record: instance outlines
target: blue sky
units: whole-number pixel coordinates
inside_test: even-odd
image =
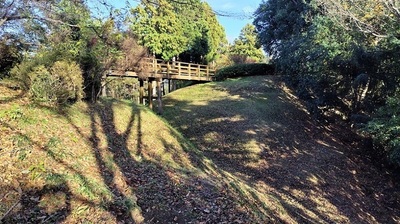
[[[214,11],[219,12],[222,14],[231,14],[235,16],[218,16],[218,20],[225,29],[226,35],[229,42],[233,42],[234,39],[238,37],[242,28],[248,23],[252,23],[253,19],[249,18],[254,14],[253,13],[258,7],[262,0],[205,0],[212,7]],[[120,8],[125,6],[125,0],[110,0],[111,4],[113,4],[116,8]],[[140,2],[139,0],[128,0],[133,7]],[[88,1],[91,3],[92,1]]]
[[[219,12],[223,12],[235,14],[244,16],[251,17],[260,4],[261,4],[262,0],[206,0],[215,11]],[[242,28],[248,23],[252,23],[254,19],[250,18],[226,17],[218,16],[218,20],[225,29],[228,40],[231,42],[238,37]]]

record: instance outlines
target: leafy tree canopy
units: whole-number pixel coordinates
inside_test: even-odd
[[[265,56],[261,48],[257,35],[255,31],[255,26],[251,24],[247,24],[241,31],[241,32],[238,38],[234,40],[234,42],[231,48],[231,54],[236,55],[247,57],[249,59],[256,62],[260,62],[264,60]]]
[[[222,27],[218,22],[215,15],[207,3],[203,3],[198,0],[179,1],[163,0],[155,1],[142,1],[141,4],[131,10],[132,15],[130,19],[132,31],[138,36],[140,43],[149,48],[149,50],[167,60],[180,55],[194,57],[196,61],[211,61],[216,58],[221,46],[226,40],[224,31]]]
[[[309,110],[316,118],[324,120],[328,117],[338,117],[351,120],[352,115],[369,114],[379,110],[378,116],[368,127],[376,142],[383,145],[389,159],[399,165],[400,151],[397,138],[391,135],[395,122],[389,117],[397,115],[398,111],[393,109],[397,102],[400,79],[400,29],[398,25],[400,21],[400,2],[396,0],[389,1],[383,0],[360,0],[356,1],[348,0],[341,1],[303,0],[286,1],[280,0],[271,0],[262,2],[256,12],[254,21],[261,43],[266,51],[272,55],[278,72],[285,75],[286,79],[303,99],[307,100]],[[361,83],[359,77],[364,77]]]

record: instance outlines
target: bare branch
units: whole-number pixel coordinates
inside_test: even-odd
[[[371,14],[370,7],[366,7],[365,3],[360,5],[353,2],[348,1],[348,6],[346,7],[343,3],[347,2],[331,0],[323,1],[322,0],[318,2],[325,7],[326,12],[342,26],[351,29],[351,25],[353,25],[361,32],[365,34],[371,35],[378,38],[388,38],[388,30],[382,25],[388,22],[387,19],[393,20],[389,15],[388,11],[393,11],[397,9],[393,4],[393,0],[386,2],[388,0],[382,0],[374,1],[370,3],[377,7],[382,6],[386,6],[382,10],[383,14],[379,16],[374,16],[372,20],[364,17],[366,15]],[[396,12],[400,15],[400,11]]]

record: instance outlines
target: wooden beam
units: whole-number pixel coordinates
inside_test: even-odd
[[[158,110],[158,114],[162,114],[163,111],[162,106],[162,97],[161,84],[162,80],[163,79],[159,78],[156,80],[157,86],[157,94]]]

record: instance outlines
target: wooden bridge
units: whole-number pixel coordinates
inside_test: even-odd
[[[153,109],[153,99],[157,99],[158,107],[158,113],[162,113],[162,99],[161,82],[166,79],[169,80],[189,80],[207,82],[213,81],[216,73],[216,70],[207,65],[196,64],[177,61],[167,62],[159,59],[151,58],[142,58],[138,64],[137,71],[126,71],[112,70],[107,73],[104,78],[111,77],[134,78],[138,78],[140,83],[139,94],[139,103],[144,104],[144,82],[147,81],[147,88],[148,92],[146,97],[150,108]],[[153,82],[156,82],[157,97],[153,97]],[[103,94],[105,97],[105,84],[103,85]]]
[[[176,61],[170,62],[166,62],[162,60],[158,59],[150,58],[144,58],[139,64],[143,71],[140,72],[147,74],[139,75],[139,72],[133,71],[127,71],[123,72],[115,70],[111,70],[107,76],[128,77],[136,77],[157,78],[173,80],[184,80],[209,81],[213,81],[216,71],[215,69],[211,69],[210,66],[206,65],[196,64]]]

